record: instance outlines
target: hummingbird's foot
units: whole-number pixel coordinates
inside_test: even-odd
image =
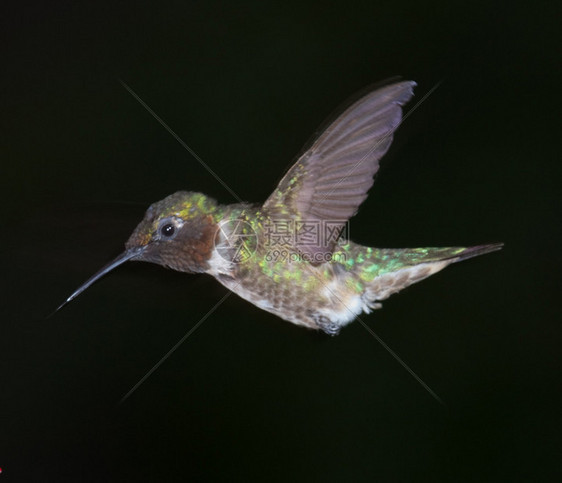
[[[382,304],[374,301],[370,302],[367,302],[367,307],[368,305],[369,311],[365,310],[366,313],[370,313],[371,310],[376,310],[382,308]]]
[[[325,316],[317,314],[313,314],[312,316],[317,326],[325,333],[331,336],[335,336],[339,334],[341,326],[334,322],[333,322]]]

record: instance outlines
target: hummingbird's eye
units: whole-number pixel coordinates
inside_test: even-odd
[[[169,223],[164,225],[160,228],[160,231],[161,235],[168,238],[173,236],[175,232],[175,227],[173,224]]]

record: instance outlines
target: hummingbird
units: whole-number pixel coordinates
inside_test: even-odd
[[[353,102],[307,144],[298,158],[263,204],[238,203],[225,205],[199,192],[179,191],[151,205],[125,245],[125,251],[95,274],[66,299],[59,309],[113,269],[129,260],[155,263],[181,272],[209,274],[228,289],[258,307],[294,324],[334,335],[364,312],[369,313],[391,295],[441,270],[450,264],[500,249],[504,244],[496,243],[465,247],[380,248],[361,246],[346,237],[348,223],[366,197],[379,167],[379,162],[391,145],[394,133],[402,121],[403,106],[413,97],[414,81],[400,81],[369,91]]]

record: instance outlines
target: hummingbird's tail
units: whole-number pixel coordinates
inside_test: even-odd
[[[503,243],[495,243],[468,247],[425,248],[403,249],[379,249],[373,252],[373,257],[369,261],[373,264],[365,263],[360,272],[360,277],[365,283],[365,297],[367,304],[370,308],[378,308],[382,306],[377,302],[382,300],[410,285],[426,278],[441,270],[450,264],[465,260],[477,256],[502,249]]]
[[[501,243],[496,243],[479,245],[465,248],[456,258],[454,262],[462,261],[473,257],[489,253],[500,250],[505,245]]]

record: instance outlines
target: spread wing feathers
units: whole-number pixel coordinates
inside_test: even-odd
[[[265,203],[264,208],[271,210],[273,217],[282,218],[287,216],[308,223],[330,222],[331,226],[342,228],[366,197],[379,166],[379,160],[387,151],[393,139],[393,133],[402,119],[402,106],[412,98],[415,82],[405,81],[386,86],[365,95],[349,107],[327,127],[285,175],[274,192]],[[317,243],[308,243],[297,248],[306,255],[331,253],[335,240],[330,240],[328,244],[319,239]]]

